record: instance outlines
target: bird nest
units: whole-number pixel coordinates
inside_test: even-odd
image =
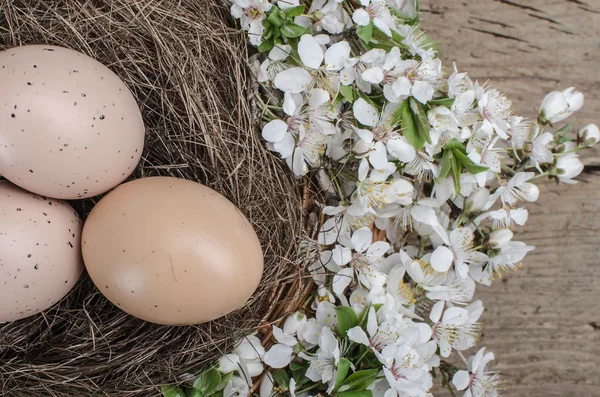
[[[309,189],[293,180],[282,162],[268,151],[256,130],[257,115],[252,110],[254,88],[250,77],[245,35],[235,28],[222,1],[176,0],[143,1],[121,0],[3,0],[0,5],[0,50],[27,44],[53,44],[78,50],[104,63],[127,84],[139,102],[146,128],[146,141],[142,160],[131,178],[167,175],[198,181],[220,192],[238,206],[252,223],[261,241],[265,257],[265,271],[260,287],[244,308],[212,322],[196,326],[174,327],[151,324],[127,315],[107,301],[85,274],[67,297],[44,313],[22,320],[0,325],[0,389],[3,396],[150,396],[158,394],[157,386],[167,383],[177,383],[211,363],[239,338],[278,318],[298,303],[309,288],[303,277],[304,260],[298,257],[295,248],[306,223]],[[91,199],[72,203],[84,217],[95,203]]]

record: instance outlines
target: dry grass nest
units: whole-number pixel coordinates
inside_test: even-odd
[[[173,327],[154,325],[125,314],[106,300],[85,274],[70,294],[58,304],[42,314],[19,321],[0,325],[0,394],[4,396],[158,396],[157,385],[178,382],[208,365],[240,337],[255,330],[260,323],[284,314],[286,307],[280,302],[298,297],[303,265],[297,258],[295,248],[303,226],[303,192],[279,159],[268,152],[257,131],[250,98],[254,90],[248,71],[246,37],[235,26],[223,1],[198,0],[0,0],[0,50],[20,45],[45,43],[76,49],[104,63],[125,81],[138,100],[147,130],[144,155],[132,178],[159,175],[170,175],[200,182],[222,193],[240,208],[251,221],[262,243],[266,265],[261,287],[244,308],[221,319],[197,326]],[[92,200],[73,203],[84,217],[93,205]]]

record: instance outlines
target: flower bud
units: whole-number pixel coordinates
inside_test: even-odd
[[[563,120],[570,116],[570,113],[568,113],[568,103],[562,92],[555,91],[548,94],[542,101],[540,113],[541,117],[551,123],[555,123]]]
[[[472,192],[468,197],[466,201],[466,207],[470,212],[477,213],[482,211],[487,206],[490,195],[489,190],[483,187],[479,187]]]
[[[582,108],[584,103],[584,95],[580,92],[575,91],[575,87],[570,87],[562,92],[568,104],[569,110],[572,114]]]
[[[295,335],[302,326],[307,322],[307,318],[305,314],[299,311],[296,311],[287,318],[283,326],[283,332],[288,335]]]
[[[571,154],[558,157],[554,171],[554,174],[558,176],[559,180],[566,183],[576,183],[570,179],[577,177],[582,171],[584,167],[577,155]]]
[[[591,147],[595,145],[600,139],[600,130],[597,125],[593,124],[589,124],[581,129],[578,133],[578,137],[581,142],[587,147]]]
[[[540,113],[541,119],[551,123],[556,123],[564,120],[583,107],[584,98],[582,93],[578,92],[572,87],[561,92],[557,91],[552,92],[547,95],[542,102]]]
[[[490,245],[494,248],[500,248],[510,242],[513,236],[513,232],[508,229],[498,229],[491,233],[489,237],[489,241]]]

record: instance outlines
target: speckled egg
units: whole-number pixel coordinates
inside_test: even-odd
[[[36,314],[50,307],[66,295],[76,283],[82,273],[83,267],[80,250],[81,222],[79,216],[68,203],[61,201],[42,197],[23,190],[6,181],[0,181],[0,322],[14,321]]]
[[[230,201],[212,189],[192,181],[166,177],[151,177],[138,179],[118,186],[99,201],[89,215],[83,228],[82,251],[85,265],[91,278],[97,287],[110,301],[129,314],[154,323],[172,325],[191,325],[213,320],[243,306],[258,286],[263,272],[263,256],[259,239],[247,219]]]
[[[125,84],[108,68],[95,60],[81,53],[61,47],[42,45],[28,45],[0,52],[0,175],[26,190],[48,197],[64,199],[86,198],[106,192],[125,180],[133,171],[141,157],[145,131],[139,108],[135,99]]]

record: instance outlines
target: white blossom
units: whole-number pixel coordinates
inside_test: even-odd
[[[495,359],[493,353],[485,353],[485,348],[481,348],[475,355],[470,357],[468,361],[468,371],[461,370],[455,373],[452,382],[458,390],[466,390],[462,397],[496,397],[499,395],[497,390],[500,385],[500,380],[498,374],[487,370],[487,364],[491,361]]]

